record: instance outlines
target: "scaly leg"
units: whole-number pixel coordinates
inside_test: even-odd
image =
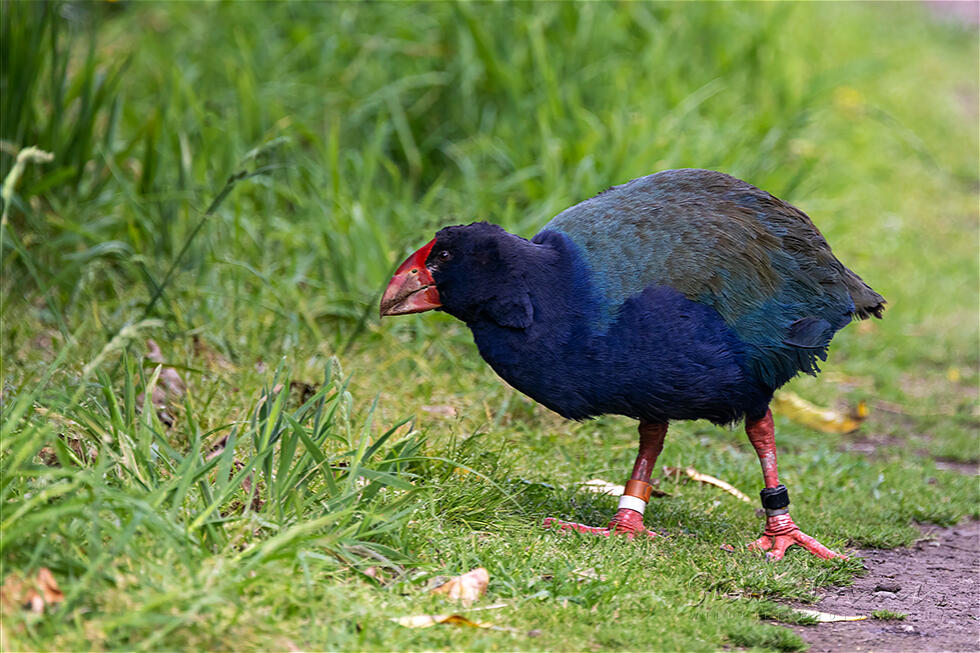
[[[640,438],[639,451],[635,461],[631,479],[626,485],[624,494],[620,497],[619,508],[607,527],[591,527],[583,524],[558,520],[550,517],[544,520],[544,528],[554,526],[561,530],[574,530],[580,532],[608,536],[612,534],[623,534],[631,539],[637,535],[656,537],[655,533],[646,529],[643,523],[643,512],[653,490],[650,480],[655,463],[662,450],[667,428],[667,423],[649,422],[642,421],[638,427]]]
[[[756,420],[747,420],[745,429],[749,439],[756,451],[761,463],[764,477],[765,488],[761,493],[762,503],[767,515],[766,525],[764,535],[749,545],[750,550],[768,551],[767,556],[773,560],[782,559],[787,549],[794,544],[801,546],[816,556],[827,559],[846,557],[829,549],[810,536],[803,533],[792,520],[788,512],[789,499],[786,487],[780,484],[778,478],[773,421],[771,411],[767,411],[765,416]]]

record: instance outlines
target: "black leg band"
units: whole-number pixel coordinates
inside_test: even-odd
[[[787,488],[781,484],[773,488],[765,488],[760,493],[762,506],[768,510],[774,510],[784,508],[790,504]]]

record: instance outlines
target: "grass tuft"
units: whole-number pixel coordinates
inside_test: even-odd
[[[873,619],[884,620],[904,620],[908,615],[898,612],[882,609],[873,611],[871,615]]]

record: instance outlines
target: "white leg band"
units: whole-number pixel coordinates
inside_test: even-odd
[[[619,500],[618,508],[621,509],[625,508],[633,510],[643,515],[647,502],[637,497],[626,495],[622,495]]]

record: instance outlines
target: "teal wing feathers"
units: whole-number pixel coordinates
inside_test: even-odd
[[[803,212],[747,183],[721,173],[704,170],[669,170],[616,186],[557,215],[542,230],[563,233],[580,248],[590,268],[594,286],[604,301],[605,315],[597,317],[601,323],[614,319],[618,305],[650,286],[671,286],[692,300],[714,307],[745,344],[749,362],[764,382],[776,387],[799,371],[816,372],[816,358],[823,358],[832,335],[853,317],[880,316],[885,300],[837,260],[823,236]]]

